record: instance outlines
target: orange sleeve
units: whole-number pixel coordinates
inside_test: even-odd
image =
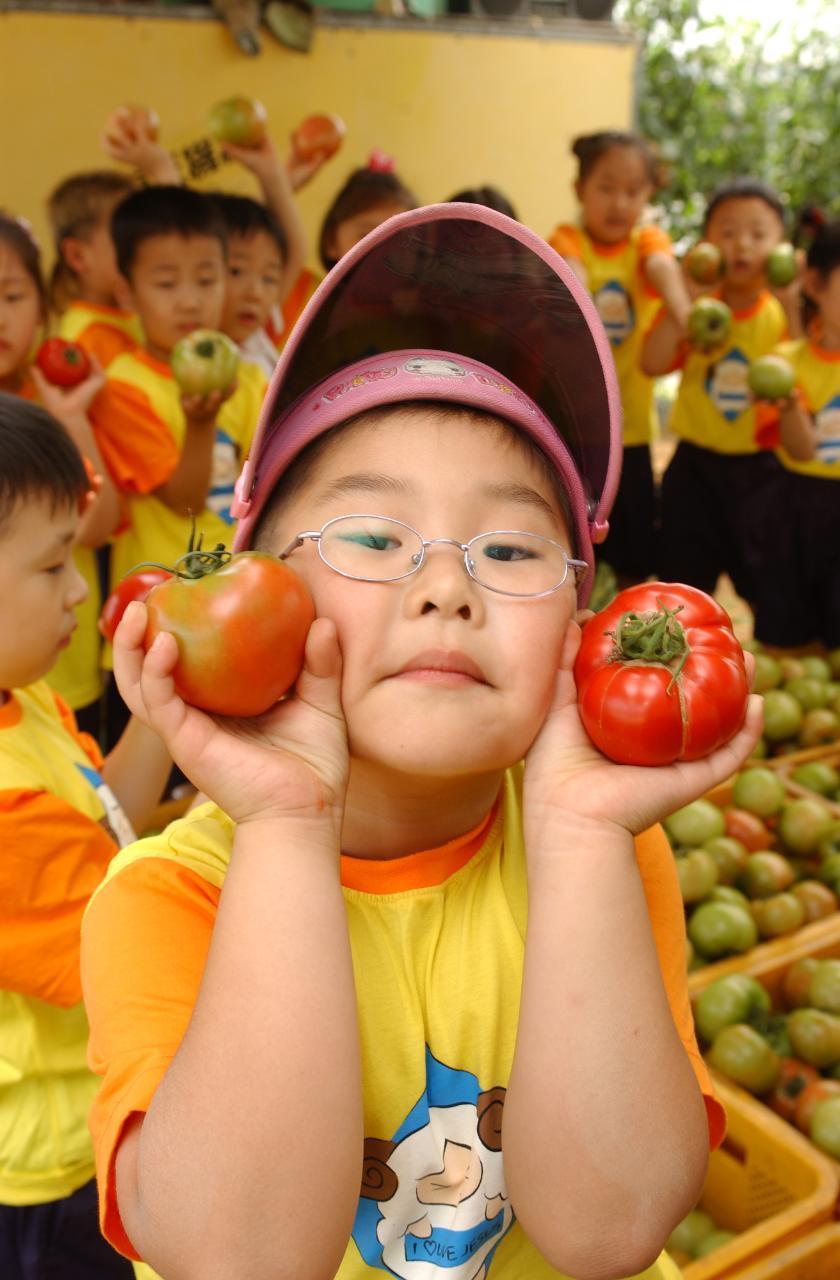
[[[136,343],[130,335],[114,325],[100,322],[92,322],[79,333],[75,340],[87,352],[96,356],[103,369],[107,368],[116,357],[135,348]]]
[[[759,400],[755,405],[755,442],[761,449],[776,449],[780,443],[780,417],[778,407],[774,404]]]
[[[82,997],[79,970],[79,944],[82,915],[94,890],[100,883],[118,847],[105,828],[55,795],[39,791],[8,790],[0,792],[0,939],[0,987],[64,1007],[77,1005]]]
[[[168,426],[157,416],[143,391],[129,383],[110,378],[91,406],[90,416],[97,444],[114,483],[120,491],[131,494],[147,494],[163,484],[174,471],[179,459],[179,452]]]
[[[565,258],[574,258],[582,261],[583,253],[583,247],[579,228],[566,224],[557,226],[548,241],[549,245]]]
[[[53,689],[49,690],[53,698],[63,727],[75,740],[86,754],[97,771],[101,769],[104,759],[100,747],[92,735],[79,729],[73,711],[63,698]]]
[[[640,263],[643,266],[647,258],[656,252],[663,253],[669,256],[673,256],[673,246],[670,238],[666,232],[659,227],[652,225],[646,225],[640,229],[637,245]]]
[[[82,932],[81,965],[85,1002],[90,1024],[89,1066],[104,1078],[89,1115],[95,1153],[102,1233],[120,1252],[138,1258],[123,1227],[116,1198],[115,1157],[128,1120],[145,1113],[184,1036],[197,999],[221,892],[190,870],[169,859],[149,857],[133,863],[118,872],[98,893],[86,915]]]
[[[300,273],[281,305],[281,309],[283,320],[283,333],[272,335],[272,339],[278,347],[282,347],[309,299],[323,278],[304,268]]]
[[[715,1095],[708,1071],[697,1044],[692,1011],[688,992],[686,962],[686,939],[684,909],[672,851],[662,828],[654,827],[636,839],[636,855],[652,926],[661,971],[669,1004],[676,1028],[691,1063],[705,1102],[709,1127],[710,1149],[716,1149],[722,1141],[726,1126],[725,1110]]]

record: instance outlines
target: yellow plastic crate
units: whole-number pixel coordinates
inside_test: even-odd
[[[837,1280],[840,1275],[840,1223],[823,1227],[803,1238],[790,1244],[778,1252],[763,1259],[758,1263],[737,1274],[737,1280]]]
[[[720,1228],[737,1232],[736,1238],[704,1258],[690,1263],[683,1270],[684,1280],[742,1280],[743,1270],[831,1219],[838,1194],[838,1169],[799,1133],[762,1104],[717,1075],[714,1085],[728,1115],[727,1134],[721,1147],[711,1154],[707,1178],[700,1204],[713,1217]]]

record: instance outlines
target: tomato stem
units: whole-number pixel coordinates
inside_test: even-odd
[[[684,608],[682,604],[671,610],[658,598],[658,609],[642,612],[628,611],[622,614],[615,631],[606,633],[613,637],[614,645],[610,660],[643,665],[654,665],[667,667],[672,674],[668,687],[669,692],[675,683],[680,687],[680,677],[691,650],[685,632],[676,615]]]
[[[221,542],[211,550],[205,550],[202,545],[203,537],[202,533],[195,541],[195,525],[194,520],[187,551],[175,561],[174,567],[156,562],[143,562],[133,567],[127,576],[145,568],[157,568],[183,579],[194,580],[215,572],[231,560],[232,554]]]

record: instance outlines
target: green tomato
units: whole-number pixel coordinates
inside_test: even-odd
[[[793,893],[782,892],[778,894],[754,901],[752,908],[760,938],[765,939],[779,937],[792,933],[805,922],[805,906]]]
[[[704,1238],[696,1248],[692,1256],[698,1260],[728,1244],[736,1238],[736,1233],[731,1231],[718,1229],[714,1231]]]
[[[840,857],[840,821],[834,820],[820,841],[818,847],[818,853],[824,861],[820,871],[820,878],[822,878],[822,872],[831,858],[836,856]],[[832,879],[840,878],[840,860],[832,866],[830,873]]]
[[[826,837],[833,824],[831,813],[820,800],[803,797],[791,801],[784,806],[779,819],[778,832],[781,839],[788,850],[794,854],[805,855],[816,853],[822,840]]]
[[[840,959],[828,958],[819,961],[810,981],[808,989],[808,1004],[814,1008],[840,1016]]]
[[[666,1247],[670,1251],[678,1251],[693,1256],[694,1251],[701,1241],[716,1230],[716,1225],[712,1217],[702,1209],[697,1208],[689,1212],[683,1220],[676,1226],[668,1239]]]
[[[709,958],[718,958],[732,953],[741,954],[753,947],[758,939],[757,927],[750,912],[737,904],[722,902],[705,902],[695,909],[688,924],[688,933],[693,945],[702,956]]]
[[[827,697],[826,682],[805,675],[788,681],[784,684],[784,691],[794,697],[804,711],[825,707],[827,703]]]
[[[732,802],[735,806],[746,810],[764,818],[770,817],[780,812],[786,797],[784,783],[777,772],[767,767],[757,766],[742,771],[738,774],[733,785]]]
[[[783,689],[772,689],[763,696],[764,724],[764,736],[771,744],[795,737],[799,732],[804,714],[801,705],[791,694]]]
[[[817,1146],[835,1159],[840,1161],[840,1097],[825,1098],[815,1106],[811,1116],[809,1131],[810,1138]]]
[[[720,836],[705,842],[704,847],[712,856],[717,864],[719,885],[731,885],[743,869],[748,857],[747,847],[738,839],[728,836]]]
[[[737,904],[747,910],[750,910],[750,900],[743,892],[731,885],[724,885],[718,884],[713,888],[708,896],[707,901],[712,902],[721,902]]]
[[[801,1008],[793,1011],[788,1018],[788,1033],[795,1056],[800,1058],[821,1070],[832,1067],[840,1061],[840,1018],[830,1013],[811,1008]]]
[[[760,1034],[751,1027],[743,1024],[725,1026],[716,1037],[709,1054],[709,1059],[714,1067],[743,1087],[758,1095],[768,1093],[777,1082],[781,1066],[779,1057]]]
[[[725,821],[722,811],[710,801],[701,798],[678,810],[664,820],[664,827],[673,845],[679,846],[694,847],[704,844],[707,840],[723,835],[725,831]]]
[[[840,646],[830,650],[827,656],[827,660],[831,669],[831,673],[834,679],[840,681]]]
[[[755,655],[755,667],[752,688],[755,693],[765,693],[770,689],[778,687],[782,680],[782,672],[778,661],[768,654],[759,653]]]
[[[718,879],[717,863],[711,854],[703,848],[696,848],[676,856],[676,865],[682,899],[685,904],[695,903],[703,900],[717,883]]]
[[[770,996],[761,983],[751,976],[742,974],[731,974],[715,980],[699,994],[694,1006],[694,1016],[696,1028],[702,1040],[710,1045],[724,1026],[745,1022],[754,1010],[769,1012],[771,1005]]]
[[[827,660],[816,655],[804,655],[801,660],[804,675],[820,681],[827,682],[832,679],[832,669],[830,664]]]
[[[793,869],[785,857],[770,850],[760,850],[749,855],[743,870],[738,878],[737,884],[751,899],[772,897],[783,892],[793,883],[795,876]]]
[[[834,742],[840,737],[840,714],[828,707],[812,709],[805,713],[799,733],[799,742],[802,747],[811,747]]]
[[[795,768],[791,775],[792,781],[826,797],[832,795],[840,785],[840,772],[826,762],[818,761],[812,761]]]
[[[769,755],[769,748],[767,742],[763,736],[757,740],[751,752],[749,759],[754,760],[766,759]]]
[[[239,361],[239,350],[227,335],[213,330],[197,329],[182,338],[172,350],[170,361],[173,374],[183,394],[188,395],[206,395],[214,391],[223,391],[230,387],[236,377]]]

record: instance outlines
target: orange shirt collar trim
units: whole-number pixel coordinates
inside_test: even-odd
[[[441,884],[468,863],[486,841],[498,815],[499,805],[498,800],[485,818],[470,831],[437,848],[397,858],[381,860],[341,855],[341,883],[346,888],[372,894],[385,895],[432,887]]]
[[[840,363],[840,350],[830,350],[818,345],[816,342],[809,342],[809,348],[814,357],[821,362],[831,364]]]
[[[147,351],[143,348],[136,348],[130,353],[132,357],[136,359],[157,374],[171,378],[174,378],[170,365],[155,358]]]
[[[0,729],[15,727],[21,720],[22,716],[22,709],[19,701],[15,696],[13,692],[7,691],[7,700],[0,705]]]

